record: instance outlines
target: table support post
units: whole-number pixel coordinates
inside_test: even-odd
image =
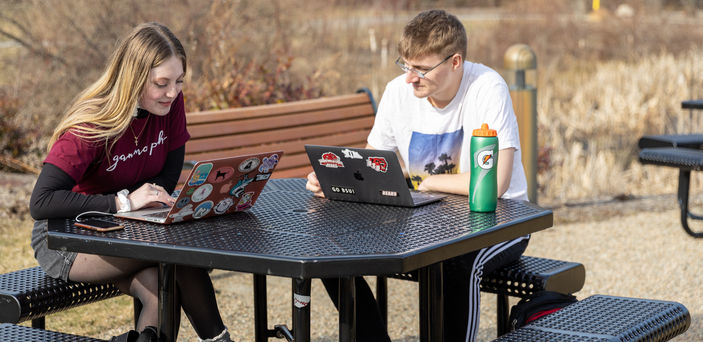
[[[255,338],[255,342],[266,342],[268,339],[267,306],[267,290],[266,275],[258,274],[253,274],[254,300]]]
[[[341,277],[339,283],[339,301],[338,305],[339,311],[339,330],[340,342],[352,342],[356,341],[356,302],[355,277],[351,276],[352,277]]]
[[[159,331],[160,341],[168,342],[172,342],[176,341],[177,333],[178,328],[175,323],[176,315],[176,303],[175,299],[176,291],[176,274],[175,266],[171,264],[159,263],[159,290],[158,294],[159,316]]]
[[[509,332],[509,299],[507,295],[501,294],[496,294],[497,300],[497,336],[499,337]]]
[[[418,270],[419,282],[419,297],[420,301],[419,305],[420,315],[420,341],[424,342],[431,341],[443,341],[444,338],[443,333],[444,329],[443,324],[443,307],[444,303],[443,290],[443,264],[440,262]]]
[[[296,342],[310,342],[310,303],[311,279],[298,279],[296,278],[292,280],[293,293],[292,304],[293,328],[293,332]]]

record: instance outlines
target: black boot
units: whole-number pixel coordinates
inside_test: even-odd
[[[151,326],[147,326],[139,335],[135,342],[154,342],[158,341],[158,333],[156,327]]]
[[[120,335],[112,337],[110,341],[111,342],[135,342],[139,336],[138,332],[134,330],[130,330],[130,331]]]

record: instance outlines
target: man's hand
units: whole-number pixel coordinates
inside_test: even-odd
[[[306,189],[312,192],[314,196],[318,197],[323,198],[325,197],[318,180],[314,171],[308,174],[307,178]]]

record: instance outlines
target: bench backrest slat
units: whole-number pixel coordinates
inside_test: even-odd
[[[248,107],[243,107],[211,111],[205,111],[188,113],[188,124],[196,124],[220,121],[226,121],[234,117],[242,119],[252,118],[264,116],[284,115],[294,113],[308,112],[333,108],[345,107],[363,104],[368,104],[372,103],[370,97],[365,93],[357,93],[357,94],[334,96],[315,99],[263,105]]]
[[[234,135],[249,132],[253,132],[257,133],[267,131],[274,131],[283,128],[308,125],[367,117],[374,114],[370,105],[357,105],[353,106],[345,107],[301,113],[292,113],[285,115],[281,115],[244,119],[235,116],[229,120],[210,123],[194,124],[189,124],[188,130],[191,135],[191,139],[201,139],[209,137]]]
[[[284,154],[272,178],[304,177],[312,170],[304,149],[304,144],[335,145],[357,147],[364,147],[375,118],[375,104],[372,97],[367,92],[277,104],[210,111],[187,113],[187,125],[191,138],[186,145],[185,161],[195,161],[277,150],[283,150]],[[183,183],[189,171],[182,171],[179,183]]]

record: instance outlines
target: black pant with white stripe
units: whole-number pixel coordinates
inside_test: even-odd
[[[480,283],[483,273],[487,274],[519,258],[525,250],[529,241],[529,236],[525,236],[453,258],[445,261],[443,270],[444,276],[444,325],[445,341],[451,342],[458,341],[474,341],[478,331],[480,311]],[[373,341],[386,342],[390,341],[377,303],[369,286],[362,277],[357,277],[355,282],[357,303],[356,321],[357,325],[356,335],[358,341]],[[330,297],[336,305],[338,296],[338,278],[329,278],[322,281]]]

